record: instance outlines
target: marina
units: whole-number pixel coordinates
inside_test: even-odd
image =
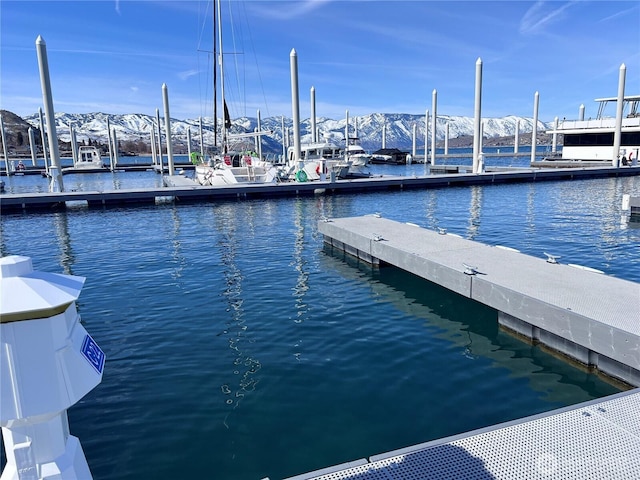
[[[435,478],[637,478],[640,467],[640,189],[638,92],[625,92],[626,63],[631,90],[639,84],[637,47],[620,28],[638,14],[638,6],[608,2],[466,3],[462,13],[428,2],[369,2],[366,9],[352,3],[207,2],[76,2],[73,9],[42,1],[36,7],[17,2],[3,12],[2,147],[0,211],[2,439],[0,465],[3,477],[124,480],[194,478],[248,479]],[[611,78],[620,61],[618,95],[599,99],[616,107],[615,117],[567,119],[578,104],[594,95],[615,95]],[[296,44],[302,54],[302,90],[312,85],[313,100],[299,102]],[[24,55],[35,38],[42,105],[32,56]],[[42,33],[52,39],[52,81]],[[477,57],[474,93],[470,80],[470,56]],[[333,120],[349,107],[353,121]],[[243,146],[232,146],[231,134],[244,137]],[[325,139],[334,153],[318,152]],[[321,99],[316,117],[315,86]]]
[[[598,399],[629,389],[497,327],[496,311],[392,267],[376,268],[323,246],[322,218],[360,217],[377,211],[381,217],[413,223],[436,232],[441,228],[475,242],[507,246],[545,262],[544,252],[558,255],[560,263],[583,265],[628,282],[640,282],[640,230],[622,220],[622,195],[639,196],[639,176],[564,180],[345,191],[341,194],[222,199],[93,209],[72,205],[60,210],[27,210],[2,216],[2,254],[27,254],[43,270],[87,277],[78,305],[84,324],[107,356],[102,383],[69,411],[70,431],[79,438],[94,478],[164,478],[207,476],[213,461],[221,478],[283,478],[376,455],[451,437]],[[69,187],[105,188],[88,183],[95,176],[119,182],[119,189],[154,184],[161,190],[161,176],[152,171],[69,176]],[[26,176],[11,179],[32,190],[43,178]],[[409,180],[425,166],[399,167]],[[182,451],[183,463],[159,452]]]
[[[77,191],[3,194],[0,203],[0,210],[5,213],[58,208],[64,208],[69,203],[76,205],[80,203],[90,207],[149,205],[158,202],[192,202],[213,201],[221,199],[242,199],[324,194],[342,194],[346,193],[403,190],[457,186],[486,185],[508,183],[533,182],[633,176],[640,175],[640,167],[620,167],[552,169],[498,169],[479,174],[467,173],[454,173],[424,176],[424,166],[415,166],[413,176],[383,175],[360,179],[328,181],[271,183],[244,183],[228,185],[206,186],[199,185],[188,178],[180,175],[163,177],[163,185],[155,188],[144,187],[140,188],[96,191],[86,190]],[[464,171],[459,167],[455,167],[456,172]]]

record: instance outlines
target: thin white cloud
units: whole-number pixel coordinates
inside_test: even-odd
[[[289,2],[283,2],[283,6],[286,3],[286,8],[266,8],[256,7],[257,2],[252,5],[260,14],[264,18],[269,18],[281,20],[291,20],[305,15],[329,3],[334,0],[307,0],[303,1]]]
[[[526,35],[543,33],[548,26],[562,18],[565,11],[575,3],[573,2],[562,3],[560,7],[556,7],[556,2],[550,2],[538,1],[526,12],[520,23],[519,32]]]
[[[182,80],[186,80],[191,77],[199,74],[199,71],[195,69],[185,71],[181,72],[178,73],[178,77]]]
[[[115,9],[118,15],[121,15],[120,6],[120,0],[115,0]]]
[[[612,15],[603,18],[598,21],[601,22],[607,22],[612,20],[627,19],[637,18],[637,13],[639,9],[638,5],[634,4],[632,7],[618,12]]]

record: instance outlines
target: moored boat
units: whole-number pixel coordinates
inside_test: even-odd
[[[614,140],[616,124],[616,117],[604,116],[607,105],[611,103],[615,105],[617,101],[616,97],[595,99],[599,106],[596,119],[562,120],[556,128],[546,132],[550,134],[560,134],[564,136],[561,156],[548,157],[544,160],[579,161],[601,161],[606,162],[614,160]],[[623,105],[623,115],[621,127],[621,137],[619,155],[620,165],[637,164],[637,159],[640,152],[640,94],[631,96],[624,96]]]
[[[221,101],[224,111],[224,125],[222,131],[222,154],[208,159],[201,155],[197,155],[192,158],[195,164],[195,179],[198,184],[211,186],[244,183],[275,183],[278,179],[278,170],[269,162],[265,161],[255,153],[246,151],[234,152],[230,144],[231,139],[239,140],[251,137],[259,139],[263,135],[270,133],[265,131],[235,135],[230,135],[228,131],[231,126],[231,121],[225,100],[224,87],[224,59],[222,43],[222,37],[220,33],[219,37],[220,67],[220,79]],[[216,2],[218,14],[218,28],[221,33],[220,0]]]
[[[288,162],[283,175],[286,179],[302,182],[324,179],[334,171],[337,177],[343,169],[348,166],[344,161],[343,151],[339,146],[332,142],[328,141],[314,142],[302,144],[300,148],[300,158],[298,162],[295,161],[294,147],[289,147],[287,154]]]
[[[91,173],[101,171],[107,168],[103,163],[100,152],[97,147],[93,146],[82,145],[78,148],[76,161],[74,163],[73,167],[68,167],[62,168],[62,173]]]
[[[278,177],[278,171],[271,163],[260,159],[254,152],[229,152],[219,157],[217,156],[207,162],[201,162],[196,165],[195,170],[196,181],[201,185],[207,185],[211,186],[235,184],[240,183],[273,183],[277,181]]]
[[[363,148],[360,144],[360,139],[357,137],[350,137],[347,139],[345,152],[346,154],[346,159],[351,162],[351,166],[365,166],[369,164],[371,159],[371,155],[367,154]]]

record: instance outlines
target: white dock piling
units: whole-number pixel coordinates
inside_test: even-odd
[[[54,191],[55,185],[62,192],[64,188],[62,175],[60,167],[60,158],[56,128],[52,94],[49,73],[48,61],[46,49],[46,43],[42,37],[38,36],[36,40],[36,46],[40,76],[42,93],[46,119],[49,145],[49,149],[51,157],[51,163],[54,168],[52,175],[55,175],[50,184],[50,190]]]
[[[119,159],[118,154],[118,146],[117,133],[115,127],[112,127],[111,134],[113,145],[112,144],[113,154],[113,161],[111,165],[111,171],[114,171],[115,167],[116,169],[118,164]]]
[[[476,62],[475,89],[474,118],[474,132],[473,155],[473,173],[478,173],[478,163],[480,151],[480,137],[479,139],[481,124],[481,108],[482,86],[482,61],[479,57]]]
[[[345,138],[345,158],[346,160],[346,156],[347,148],[349,144],[349,112],[350,111],[346,110],[345,115],[346,124],[345,125],[345,134],[344,132]]]
[[[316,105],[315,92],[315,88],[313,85],[310,90],[311,114],[311,133],[312,137],[311,141],[314,143],[318,141],[318,137],[316,135]]]
[[[285,119],[284,115],[282,115],[281,122],[282,144],[282,161],[286,163],[286,159],[287,155],[286,156],[287,142],[286,140],[287,136],[287,132],[285,128]]]
[[[557,151],[557,132],[559,124],[559,118],[556,116],[554,119],[554,131],[552,135],[552,153],[556,153]]]
[[[620,66],[619,73],[618,93],[616,107],[616,120],[614,134],[614,140],[612,164],[615,168],[620,166],[619,154],[620,156],[621,136],[622,120],[624,101],[625,82],[626,74],[626,67],[624,63]]]
[[[28,135],[29,139],[30,149],[32,160],[32,166],[36,167],[37,165],[37,154],[35,142],[35,136],[34,131],[32,127],[28,127]]]
[[[291,84],[292,106],[292,115],[294,134],[294,155],[293,162],[300,162],[301,152],[300,127],[299,93],[298,86],[298,73],[297,54],[294,48],[290,53],[290,68]]]
[[[480,125],[479,140],[479,146],[478,161],[477,170],[475,173],[484,173],[484,163],[483,144],[484,128],[485,122],[481,121]]]
[[[163,170],[163,156],[161,127],[159,110],[160,109],[156,108],[156,126],[157,132],[158,152],[158,156],[160,171],[161,173]]]
[[[200,152],[204,159],[205,152],[204,141],[203,130],[203,126],[202,117],[199,117],[199,135],[200,143],[199,141],[200,148]]]
[[[448,122],[445,125],[445,130],[444,149],[444,155],[448,155],[449,146],[450,126]]]
[[[84,277],[33,271],[31,258],[13,255],[0,259],[0,278],[2,302],[0,302],[0,372],[0,420],[7,460],[1,479],[91,479],[91,473],[78,438],[70,435],[67,410],[101,382],[106,356],[82,325],[75,304],[84,283]]]
[[[514,154],[517,154],[519,149],[519,136],[520,120],[516,119],[515,127],[514,142]]]
[[[537,132],[538,115],[539,101],[539,92],[536,91],[534,95],[534,106],[533,121],[531,141],[531,163],[533,164],[536,159]]]
[[[153,126],[153,124],[151,129],[150,127],[150,141],[152,158],[152,162],[154,166],[156,166],[158,161],[157,156],[157,147],[155,137],[155,131]]]
[[[4,126],[2,114],[0,114],[0,137],[2,141],[3,147],[3,151],[5,166],[6,173],[7,177],[8,177],[10,173],[9,166],[9,162],[7,148],[7,144],[6,142]]]
[[[412,158],[415,159],[417,154],[417,124],[414,123],[412,129]],[[425,162],[426,160],[426,151],[425,153]]]
[[[165,123],[165,127],[166,143],[168,162],[168,172],[170,176],[174,176],[174,163],[172,146],[171,127],[169,108],[168,89],[166,84],[162,84],[162,89],[164,109]]]
[[[437,91],[435,88],[432,93],[432,111],[431,134],[431,164],[435,166],[436,152],[436,144],[437,122]],[[425,152],[425,164],[426,162],[426,150]]]
[[[77,140],[74,127],[73,124],[69,124],[70,131],[70,135],[72,154],[73,163],[74,167],[77,167],[78,159],[77,153],[78,154]]]
[[[262,136],[258,134],[255,138],[256,146],[257,148],[258,158],[262,159]],[[261,113],[259,109],[257,111],[257,131],[261,133]]]
[[[188,154],[188,158],[191,159],[192,148],[192,144],[191,131],[189,127],[187,130],[187,144]]]
[[[47,143],[45,130],[43,113],[41,108],[38,109],[41,138],[43,152],[43,156],[45,168],[45,171],[48,176],[49,173],[49,164],[47,150]]]
[[[384,123],[382,127],[382,133],[381,148],[384,149],[386,148],[386,123]]]
[[[427,163],[427,158],[429,150],[429,111],[428,108],[425,112],[424,129],[424,146],[425,166]]]
[[[581,121],[584,121],[585,112],[585,108],[584,104],[581,104],[579,108],[579,115],[578,119]]]
[[[112,171],[114,170],[113,149],[113,139],[111,133],[110,119],[108,115],[106,120],[107,132],[107,140],[108,146],[109,160],[110,170]]]

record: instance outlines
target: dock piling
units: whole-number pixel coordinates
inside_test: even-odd
[[[50,191],[56,191],[52,188],[58,188],[60,192],[64,191],[64,187],[62,175],[57,133],[56,130],[55,117],[49,72],[46,44],[42,37],[38,36],[36,40],[36,46],[43,99],[47,128],[52,170],[52,180],[50,184]]]

